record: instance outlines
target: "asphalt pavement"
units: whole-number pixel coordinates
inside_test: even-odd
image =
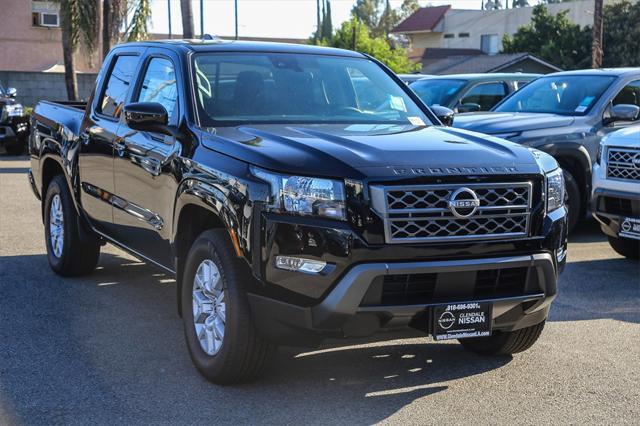
[[[502,424],[507,423],[530,424],[638,424],[640,417],[640,264],[621,258],[611,249],[593,221],[583,224],[571,238],[566,269],[559,282],[559,294],[542,337],[530,351],[510,357],[486,358],[469,353],[455,342],[437,343],[429,338],[406,335],[385,336],[393,340],[344,341],[311,351],[282,347],[264,378],[254,383],[223,388],[206,382],[193,367],[186,350],[181,322],[175,309],[175,282],[171,277],[108,245],[103,251],[98,269],[87,278],[63,279],[51,273],[47,263],[39,204],[29,189],[26,173],[30,163],[24,158],[1,157],[0,162],[0,424],[370,424],[378,422],[396,424]]]

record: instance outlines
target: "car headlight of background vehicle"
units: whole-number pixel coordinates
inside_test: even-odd
[[[20,117],[24,115],[24,109],[22,105],[18,103],[14,104],[8,104],[3,106],[2,111],[2,120],[3,122],[6,118],[13,117]]]
[[[269,183],[271,187],[271,198],[268,208],[273,211],[343,220],[346,218],[344,182],[330,179],[299,176],[282,175],[270,172],[255,167],[251,169],[253,174]]]
[[[565,183],[562,169],[559,168],[554,171],[549,173],[546,175],[547,187],[547,211],[548,213],[556,210],[564,205],[565,187]]]

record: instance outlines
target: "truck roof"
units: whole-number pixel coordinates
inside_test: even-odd
[[[335,48],[310,45],[272,42],[246,41],[228,40],[217,38],[210,39],[171,39],[126,43],[125,46],[129,46],[134,45],[151,47],[161,45],[164,47],[173,46],[178,49],[182,48],[197,52],[272,52],[283,53],[314,54],[362,58],[366,56],[358,52]]]
[[[636,67],[630,67],[626,68],[612,68],[592,69],[588,69],[569,71],[563,71],[546,75],[551,75],[555,76],[560,75],[604,75],[615,76],[640,75],[640,68]]]

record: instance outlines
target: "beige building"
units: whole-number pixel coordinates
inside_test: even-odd
[[[41,71],[60,72],[64,71],[61,38],[59,6],[56,2],[24,0],[1,0],[2,8],[0,15],[0,71]],[[96,72],[99,68],[99,61],[98,54],[89,55],[81,51],[76,54],[76,69],[80,72]]]
[[[502,39],[505,34],[512,35],[522,26],[530,23],[534,7],[528,7],[491,11],[454,9],[450,6],[422,7],[398,25],[392,32],[405,35],[410,39],[411,49],[420,50],[432,48],[478,49],[487,54],[497,54],[502,48]],[[578,0],[571,2],[567,2],[547,5],[548,10],[554,15],[563,10],[568,10],[568,18],[581,26],[592,25],[593,21],[593,0]],[[605,4],[615,3],[621,0],[604,0]]]

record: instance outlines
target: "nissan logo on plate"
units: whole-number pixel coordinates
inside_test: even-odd
[[[473,215],[477,210],[480,205],[480,201],[475,192],[468,188],[464,187],[458,189],[452,193],[448,201],[448,206],[453,215],[458,218],[467,218]]]

